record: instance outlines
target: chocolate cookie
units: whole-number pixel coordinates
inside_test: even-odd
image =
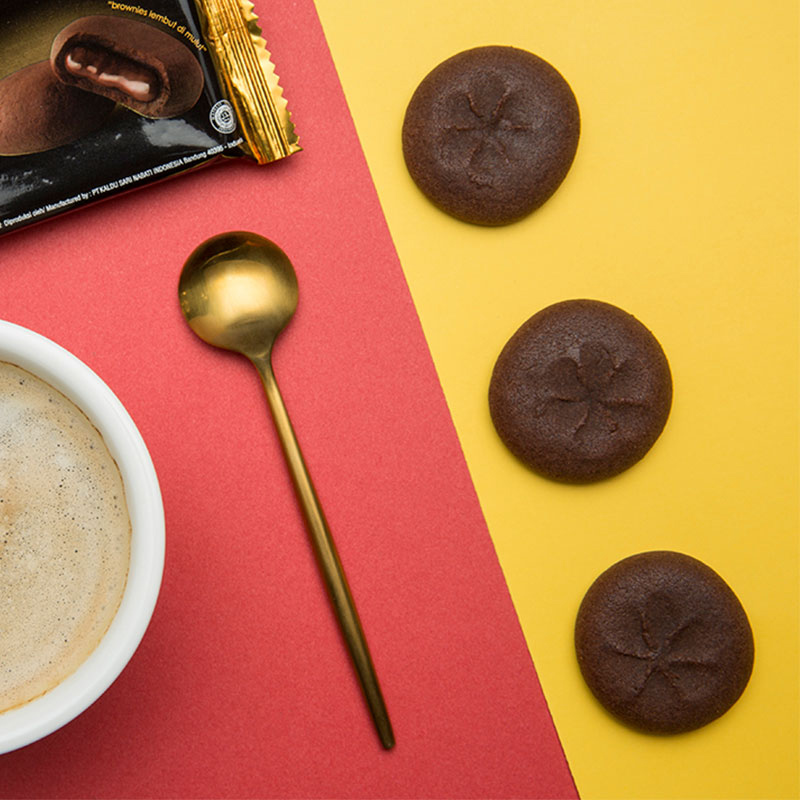
[[[197,102],[204,86],[203,72],[196,57],[183,42],[153,25],[127,18],[101,15],[93,15],[74,20],[56,36],[51,49],[52,68],[63,82],[106,97],[120,103],[146,117],[157,118],[171,117],[185,113]]]
[[[53,74],[49,61],[41,61],[20,69],[0,80],[0,155],[13,156],[46,151],[74,141],[101,127],[114,109],[115,104],[107,99],[64,84]]]
[[[672,384],[668,362],[660,346],[649,330],[631,315],[610,304],[584,299],[560,302],[542,310],[525,322],[506,344],[496,362],[490,382],[489,401],[491,417],[501,439],[518,458],[544,476],[564,482],[585,483],[608,478],[627,469],[643,457],[659,437],[671,408]]]
[[[735,594],[719,575],[697,559],[675,552],[659,551],[639,554],[620,561],[597,578],[582,601],[576,620],[575,643],[579,666],[589,688],[604,707],[623,722],[647,732],[670,734],[697,729],[722,715],[737,701],[748,683],[754,660],[753,638],[747,616]]]
[[[550,64],[528,51],[506,46],[486,46],[464,51],[444,61],[423,79],[408,105],[402,131],[403,152],[409,173],[422,192],[436,205],[454,217],[476,224],[501,225],[517,221],[544,203],[563,181],[574,159],[580,132],[580,118],[577,102],[567,82]]]

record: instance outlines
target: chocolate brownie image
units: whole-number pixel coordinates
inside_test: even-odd
[[[199,98],[204,86],[203,72],[196,57],[184,43],[152,25],[128,18],[99,15],[94,15],[74,20],[56,36],[51,49],[51,63],[55,74],[65,83],[108,98],[125,106],[146,117],[157,118],[173,117],[184,113],[193,107]]]
[[[402,130],[402,148],[408,171],[420,190],[438,207],[460,220],[483,225],[503,225],[519,220],[544,203],[562,183],[575,157],[580,131],[580,117],[577,102],[569,85],[553,66],[530,52],[509,46],[476,47],[453,56],[434,68],[418,86],[407,107]]]
[[[719,575],[696,558],[670,551],[654,551],[631,556],[610,567],[595,580],[580,605],[575,626],[575,647],[580,670],[591,692],[610,713],[633,728],[652,733],[673,734],[694,730],[720,717],[739,699],[749,680],[754,662],[754,641],[748,618],[736,595]]]
[[[44,60],[20,69],[0,80],[0,156],[14,156],[46,151],[74,141],[100,128],[116,106],[111,100],[62,83],[53,73],[49,61]]]
[[[489,389],[489,411],[499,437],[520,460],[545,477],[568,483],[589,483],[614,476],[632,466],[648,452],[664,428],[672,403],[672,382],[670,369],[662,348],[647,328],[633,316],[611,304],[593,300],[582,299],[560,302],[543,309],[526,321],[505,345],[494,366]]]

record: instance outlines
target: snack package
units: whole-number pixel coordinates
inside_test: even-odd
[[[205,164],[222,157],[245,157],[264,165],[301,149],[251,3],[246,0],[148,0],[143,4],[113,0],[11,0],[5,4],[0,22],[0,234],[72,209]]]

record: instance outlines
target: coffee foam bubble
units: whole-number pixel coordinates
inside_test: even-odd
[[[0,362],[0,713],[35,698],[67,677],[90,655],[109,626],[121,602],[129,568],[131,529],[122,480],[117,466],[98,431],[80,409],[50,385],[15,365]]]

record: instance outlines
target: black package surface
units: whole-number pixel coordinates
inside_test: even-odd
[[[250,158],[263,165],[300,149],[250,3],[240,0],[152,0],[143,5],[105,0],[27,0],[6,3],[0,23],[0,234],[77,207],[203,165],[223,156]],[[243,71],[247,80],[230,80]]]

